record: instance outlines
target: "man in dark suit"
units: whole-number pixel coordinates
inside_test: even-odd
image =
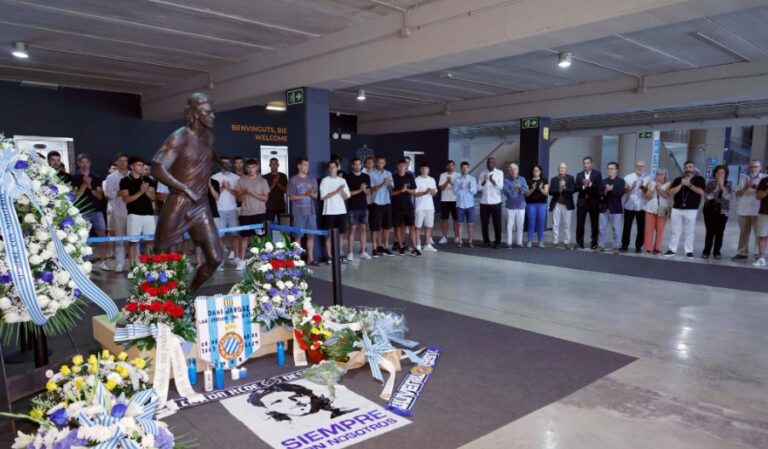
[[[590,246],[593,250],[598,248],[599,214],[600,197],[599,190],[602,179],[600,171],[592,168],[592,158],[588,156],[583,159],[583,171],[578,173],[575,181],[578,194],[577,203],[577,216],[576,237],[577,247],[584,250],[584,245],[585,223],[587,215],[589,215],[591,227],[591,244]]]
[[[573,176],[567,174],[567,165],[564,163],[559,163],[558,176],[551,178],[549,193],[552,198],[549,208],[553,213],[553,242],[555,248],[559,247],[560,228],[562,223],[564,228],[565,238],[563,244],[563,248],[567,249],[570,247],[571,235],[571,218],[574,207],[573,196],[576,186]]]

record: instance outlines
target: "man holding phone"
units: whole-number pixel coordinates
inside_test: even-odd
[[[684,233],[684,248],[687,257],[693,257],[694,237],[694,232],[697,215],[706,184],[706,180],[698,174],[693,161],[685,161],[683,176],[677,178],[672,182],[669,193],[674,196],[674,200],[671,218],[671,236],[668,251],[663,255],[667,257],[675,255],[678,248],[680,238]]]

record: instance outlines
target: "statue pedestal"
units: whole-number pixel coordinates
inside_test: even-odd
[[[106,315],[97,315],[92,318],[92,322],[94,339],[100,343],[103,348],[107,349],[113,353],[118,354],[123,351],[127,352],[130,359],[137,357],[154,360],[154,350],[150,351],[140,351],[134,347],[126,350],[124,346],[114,342],[115,323],[109,321]],[[293,339],[293,333],[292,328],[289,329],[282,326],[278,326],[267,332],[261,330],[260,335],[260,349],[253,353],[252,358],[259,357],[277,352],[277,342],[283,342],[287,354],[288,351],[288,341]],[[196,364],[198,373],[204,371],[205,363],[199,358],[197,344],[195,343],[187,354],[187,358],[196,358],[197,362]],[[150,364],[149,371],[150,379],[154,374],[154,364]]]

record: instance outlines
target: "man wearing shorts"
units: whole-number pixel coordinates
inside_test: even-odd
[[[323,202],[322,224],[324,229],[330,230],[337,227],[342,238],[346,231],[347,209],[344,201],[350,197],[350,191],[344,178],[338,176],[338,166],[336,162],[330,161],[327,165],[328,175],[322,179],[319,188],[320,194],[320,198]],[[326,263],[330,265],[334,262],[331,256],[331,235],[325,236],[325,247],[327,256]],[[346,259],[339,247],[341,258],[340,263],[345,263]],[[340,238],[340,244],[344,241]]]
[[[360,259],[366,260],[371,258],[366,251],[366,230],[368,222],[368,206],[366,198],[366,194],[370,185],[370,177],[361,171],[362,165],[360,159],[354,158],[351,162],[352,173],[347,175],[345,179],[350,191],[350,196],[347,203],[348,214],[349,218],[350,230],[348,237],[348,254],[347,259],[351,261],[354,257],[354,235],[356,230],[360,229]]]
[[[757,187],[755,196],[760,202],[757,224],[758,246],[758,258],[753,264],[754,267],[762,268],[766,266],[766,262],[765,258],[768,245],[768,177],[766,177],[761,179]]]
[[[127,236],[127,208],[125,202],[119,193],[121,180],[129,175],[128,162],[128,155],[124,153],[118,153],[115,159],[115,163],[118,168],[107,176],[105,184],[106,184],[105,193],[111,205],[112,213],[109,217],[111,221],[108,227],[112,236]],[[114,272],[122,272],[124,267],[126,247],[124,241],[119,241],[114,244],[115,261]]]
[[[298,173],[289,179],[287,190],[292,210],[292,226],[298,228],[305,230],[313,230],[317,229],[317,221],[315,209],[315,201],[318,197],[318,184],[315,178],[308,176],[309,170],[309,164],[308,159],[301,157],[297,161],[297,167]],[[307,235],[306,244],[307,265],[318,265],[315,260],[313,251],[314,245],[314,235]],[[294,240],[299,243],[304,234],[300,231],[294,233]]]
[[[260,165],[258,161],[254,159],[248,159],[245,164],[246,174],[240,178],[236,184],[237,196],[242,205],[240,210],[239,221],[242,226],[261,224],[266,220],[266,203],[268,199],[270,188],[267,180],[262,177],[260,171]],[[245,262],[250,241],[256,233],[254,229],[240,231],[241,238],[239,248],[235,260],[237,271],[242,271],[245,267]]]
[[[102,188],[103,178],[90,171],[91,163],[90,157],[86,154],[79,154],[77,160],[77,164],[79,169],[77,173],[73,178],[73,185],[76,190],[75,194],[81,198],[79,205],[80,209],[87,210],[83,217],[87,221],[91,224],[91,232],[97,236],[102,237],[106,236],[106,227],[105,218],[106,206],[104,194]],[[104,271],[109,271],[110,269],[106,263],[107,243],[101,243],[97,245],[100,261],[99,268]]]
[[[388,248],[389,242],[389,232],[392,228],[392,215],[390,191],[392,190],[393,186],[392,174],[383,168],[386,166],[386,158],[379,156],[376,160],[376,167],[369,172],[374,208],[374,213],[369,218],[369,223],[372,233],[372,242],[373,246],[372,257],[377,257],[381,255],[394,256],[393,252]]]
[[[419,169],[420,175],[415,179],[416,193],[413,195],[415,199],[415,227],[417,230],[417,241],[420,240],[420,231],[422,227],[425,228],[425,237],[423,249],[426,252],[438,252],[431,244],[432,227],[433,229],[435,212],[433,198],[437,193],[437,186],[434,178],[429,176],[429,166],[427,162],[422,162]],[[422,250],[420,242],[416,249]]]
[[[448,227],[449,218],[453,219],[454,238],[454,242],[458,244],[459,238],[459,229],[458,216],[456,202],[456,196],[453,190],[454,180],[459,176],[455,171],[455,164],[453,160],[449,160],[446,164],[446,171],[440,175],[438,184],[441,196],[440,209],[441,215],[442,237],[438,243],[443,244],[447,243]]]
[[[416,193],[416,183],[413,175],[407,172],[408,162],[404,159],[400,159],[397,164],[398,173],[392,176],[393,181],[392,198],[392,219],[396,234],[396,241],[400,242],[399,251],[400,255],[405,255],[406,249],[404,242],[405,240],[405,228],[409,228],[412,247],[410,255],[420,257],[422,254],[418,247],[417,237],[414,225],[415,221],[415,216],[414,205],[412,199],[412,195]]]
[[[456,203],[458,219],[458,239],[457,246],[462,248],[462,240],[461,225],[467,223],[468,232],[467,236],[468,244],[470,248],[474,247],[473,242],[474,208],[474,197],[477,192],[478,181],[469,173],[469,162],[463,161],[460,166],[461,175],[453,181],[453,190],[456,197]]]
[[[130,173],[120,181],[120,195],[126,204],[128,214],[127,221],[127,232],[128,236],[155,235],[156,221],[153,205],[156,185],[150,178],[143,176],[143,159],[139,157],[131,157],[129,161]],[[133,265],[137,258],[137,245],[140,240],[131,240],[128,245],[128,255],[129,265]],[[145,250],[148,254],[152,249],[152,241],[147,239]]]
[[[228,156],[220,156],[222,170],[211,177],[219,182],[221,192],[217,202],[217,206],[219,213],[219,229],[239,226],[237,203],[237,195],[236,184],[241,177],[230,171],[231,161]],[[222,238],[222,241],[226,243],[228,240],[230,250],[228,259],[233,259],[235,256],[235,252],[239,247],[239,239],[236,232],[231,232],[228,238]]]

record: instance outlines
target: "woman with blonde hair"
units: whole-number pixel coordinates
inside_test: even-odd
[[[656,255],[661,254],[665,227],[671,214],[671,207],[669,191],[670,183],[668,179],[666,168],[659,168],[653,181],[643,188],[644,194],[647,201],[644,208],[645,212],[645,221],[644,248],[646,253]]]

